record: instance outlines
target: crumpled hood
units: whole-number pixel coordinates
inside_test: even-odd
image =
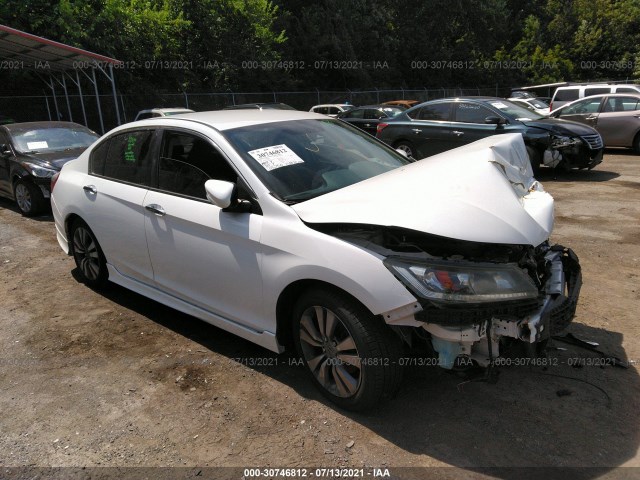
[[[522,120],[522,123],[530,127],[534,127],[543,129],[555,134],[566,135],[580,135],[578,136],[598,134],[598,132],[590,126],[580,123],[563,119],[551,118],[547,118],[539,120]]]
[[[489,243],[538,245],[548,239],[554,224],[553,199],[534,178],[521,134],[504,134],[489,137],[459,148],[419,161],[324,195],[292,206],[301,219],[308,223],[349,223],[400,227],[455,239]]]

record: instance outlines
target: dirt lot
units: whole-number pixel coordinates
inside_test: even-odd
[[[223,331],[116,286],[98,294],[75,280],[73,260],[63,255],[55,239],[52,217],[25,219],[7,200],[0,204],[0,477],[17,473],[4,467],[173,467],[382,467],[399,478],[513,477],[515,472],[502,467],[589,467],[578,471],[582,478],[637,476],[640,470],[613,468],[639,466],[640,420],[640,382],[636,364],[640,357],[640,157],[611,149],[596,170],[567,173],[556,179],[547,171],[539,176],[556,200],[556,228],[552,240],[573,247],[583,264],[584,287],[571,333],[600,343],[602,350],[632,363],[630,369],[594,365],[599,357],[577,347],[554,343],[568,350],[551,350],[555,365],[546,369],[528,366],[502,367],[497,383],[468,382],[432,367],[407,369],[402,390],[392,403],[366,415],[346,413],[327,404],[312,387],[303,368],[292,364],[290,357],[275,355]],[[169,476],[222,477],[224,471],[168,470]],[[117,476],[112,469],[87,469],[94,475]],[[447,467],[455,468],[408,470],[400,467]],[[567,365],[579,357],[582,369]],[[131,470],[135,476],[146,476],[146,470]]]

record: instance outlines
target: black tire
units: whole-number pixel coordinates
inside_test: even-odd
[[[324,396],[339,406],[348,410],[359,411],[379,405],[396,394],[402,379],[402,369],[398,363],[402,352],[402,343],[399,337],[379,318],[374,315],[358,302],[344,293],[328,289],[313,289],[304,293],[298,300],[294,308],[292,322],[294,342],[298,353],[304,362],[314,383]]]
[[[69,238],[72,253],[83,282],[91,288],[98,288],[102,287],[107,283],[108,277],[108,271],[105,257],[95,236],[86,223],[80,219],[76,219],[71,226]]]
[[[633,144],[633,149],[636,154],[640,155],[640,133],[638,133],[635,138]]]
[[[533,170],[534,176],[540,172],[541,164],[541,157],[540,153],[530,146],[525,147]]]
[[[17,205],[22,215],[29,217],[34,216],[40,213],[45,209],[46,201],[39,187],[30,182],[22,180],[17,180],[14,185],[14,197]]]
[[[412,143],[408,141],[399,141],[401,142],[397,142],[394,146],[395,149],[404,151],[407,155],[410,158],[414,158],[415,160],[415,155],[417,154],[416,150]]]

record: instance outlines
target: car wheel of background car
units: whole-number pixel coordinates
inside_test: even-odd
[[[316,385],[325,396],[337,405],[350,410],[361,410],[369,408],[394,395],[399,387],[403,372],[398,361],[402,351],[402,341],[383,322],[355,300],[338,291],[314,289],[302,295],[295,306],[293,316],[293,337],[299,354],[305,362]]]
[[[530,146],[526,147],[527,152],[532,168],[534,175],[540,171],[541,163],[540,153]]]
[[[82,277],[82,280],[89,286],[95,288],[103,286],[108,279],[108,272],[104,255],[93,233],[84,221],[78,219],[72,225],[70,233],[73,257]]]
[[[633,148],[636,154],[640,155],[640,131],[636,136],[633,143]]]
[[[14,186],[14,192],[15,200],[21,212],[24,216],[34,216],[44,209],[45,200],[43,194],[37,186],[29,182],[26,182],[18,179]]]
[[[415,150],[413,146],[410,142],[406,141],[403,141],[396,143],[395,147],[396,149],[404,151],[407,155],[407,156],[411,158],[415,158],[414,156]]]

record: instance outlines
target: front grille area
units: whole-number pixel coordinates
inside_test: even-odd
[[[586,135],[581,137],[589,146],[591,150],[598,150],[602,148],[603,148],[603,144],[602,137],[598,134],[594,134],[592,135]]]
[[[416,314],[415,318],[419,321],[438,324],[445,326],[451,326],[462,327],[480,323],[491,318],[522,318],[532,314],[540,308],[541,304],[541,299],[534,299],[515,302],[504,302],[487,305],[471,305],[454,308],[439,308],[423,302],[423,311]]]

